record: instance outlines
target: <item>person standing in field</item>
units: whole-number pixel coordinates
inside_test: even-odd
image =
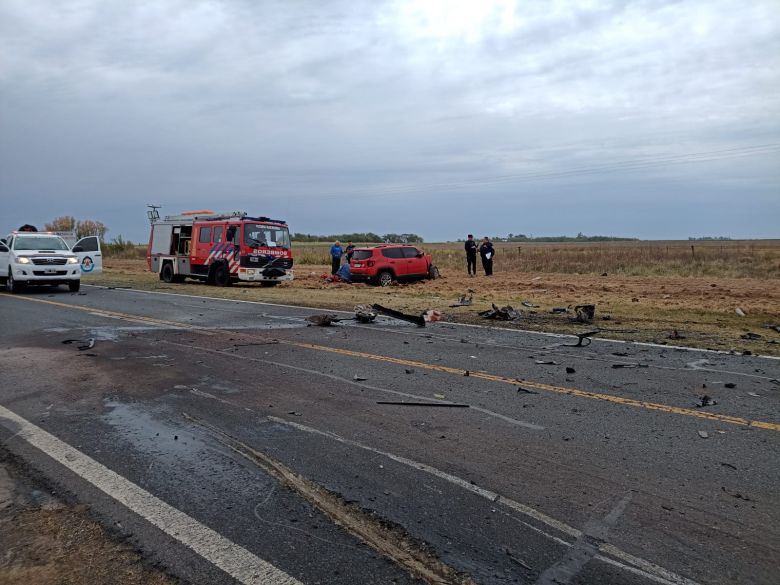
[[[341,262],[341,258],[343,254],[343,250],[338,240],[337,239],[330,249],[330,253],[332,262],[332,269],[331,274],[334,275],[338,272]]]
[[[351,261],[354,250],[356,246],[351,242],[353,241],[348,241],[348,243],[345,250],[346,254],[346,261],[348,265]]]
[[[495,250],[492,243],[487,236],[485,236],[479,250],[484,271],[486,276],[492,276],[493,272],[493,258],[495,254]]]
[[[468,274],[472,277],[476,275],[476,268],[477,244],[472,234],[469,234],[465,242],[464,246],[466,254]]]

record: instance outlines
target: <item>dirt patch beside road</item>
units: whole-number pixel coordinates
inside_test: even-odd
[[[330,272],[327,266],[303,265],[296,269],[294,281],[270,289],[248,284],[219,288],[198,283],[166,284],[147,271],[143,260],[109,260],[104,274],[87,281],[109,286],[127,286],[147,290],[348,310],[358,303],[381,303],[400,310],[419,311],[432,308],[441,310],[449,321],[489,324],[476,314],[492,305],[510,305],[524,313],[520,320],[504,325],[533,330],[568,333],[583,330],[584,325],[571,322],[572,313],[550,314],[551,308],[590,303],[596,305],[595,327],[607,329],[603,335],[613,338],[683,345],[724,350],[747,351],[769,355],[780,355],[780,334],[764,325],[780,323],[780,279],[648,276],[603,276],[574,274],[513,272],[470,278],[464,273],[444,272],[441,279],[381,288],[360,284],[325,284],[321,277]],[[473,306],[454,308],[448,307],[470,288],[475,292]],[[536,308],[523,307],[523,300],[540,306]],[[748,333],[758,334],[760,338],[742,339]],[[682,339],[669,339],[675,330]],[[746,314],[742,318],[735,311],[738,307]]]
[[[104,585],[108,584],[137,585],[173,585],[179,581],[143,564],[140,555],[130,546],[116,540],[91,518],[84,507],[67,505],[24,472],[4,450],[0,447],[0,582],[6,585]]]

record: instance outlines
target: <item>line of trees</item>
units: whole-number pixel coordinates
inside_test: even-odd
[[[93,220],[78,220],[72,216],[61,216],[44,225],[45,231],[70,232],[75,232],[77,238],[81,238],[86,236],[97,235],[101,241],[104,241],[108,229],[102,222]]]
[[[505,237],[499,236],[493,238],[494,241],[503,242],[596,242],[619,241],[637,241],[637,238],[606,236],[587,236],[581,232],[574,236],[546,236],[538,237],[528,236],[524,234],[509,234]]]
[[[352,233],[325,235],[317,235],[298,233],[292,234],[292,240],[298,242],[329,242],[337,240],[344,242],[349,241],[363,243],[423,243],[423,238],[416,234],[409,233],[403,234],[395,234],[393,233],[380,235],[370,232],[365,233]]]

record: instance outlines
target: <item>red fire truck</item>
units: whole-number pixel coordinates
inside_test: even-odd
[[[260,282],[264,286],[272,286],[284,281],[293,280],[293,261],[289,231],[286,222],[265,217],[249,217],[246,212],[217,213],[210,211],[192,211],[161,218],[155,206],[147,213],[151,224],[151,230],[147,253],[147,263],[150,270],[159,274],[161,280],[168,282],[180,282],[187,277],[200,280],[219,286],[226,286],[236,281]]]

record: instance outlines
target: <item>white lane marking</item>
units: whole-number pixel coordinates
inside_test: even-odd
[[[526,505],[474,484],[461,478],[423,463],[369,446],[359,442],[344,438],[337,434],[321,430],[273,416],[267,416],[268,420],[311,434],[323,436],[341,443],[377,454],[409,467],[432,475],[495,503],[500,503],[518,512],[560,532],[575,538],[580,538],[583,533],[579,530]],[[695,581],[688,579],[653,563],[629,554],[611,544],[603,543],[599,549],[602,553],[611,554],[615,559],[597,554],[595,558],[644,577],[662,585],[700,585]],[[530,525],[526,525],[566,546],[572,546],[570,543],[546,533]]]
[[[0,405],[0,424],[12,431],[19,429],[16,435],[64,466],[182,544],[188,547],[205,559],[241,583],[248,585],[303,585],[299,581],[189,516],[154,496],[128,480],[13,412]]]
[[[150,294],[202,299],[225,302],[241,303],[306,310],[312,310],[353,315],[353,312],[321,307],[311,307],[287,304],[235,299],[229,299],[196,295],[189,295],[181,293],[171,293],[156,291],[146,291],[128,288],[110,290],[140,294]],[[668,345],[646,342],[639,342],[602,338],[594,339],[594,341],[599,342],[613,343],[651,347],[669,350],[681,350],[693,352],[710,353],[732,355],[730,351],[695,348],[686,346]],[[576,339],[574,335],[500,327],[461,323],[449,323],[445,323],[451,326],[476,328],[488,331],[498,331],[570,339]],[[754,354],[750,357],[775,360],[780,360],[780,357]],[[108,286],[90,285],[83,285],[91,287],[108,290]]]

